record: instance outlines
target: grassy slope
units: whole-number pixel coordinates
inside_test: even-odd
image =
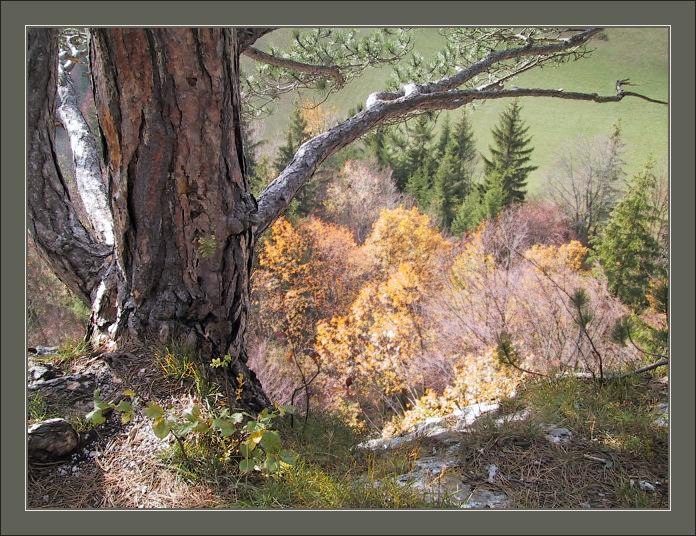
[[[591,136],[607,134],[615,120],[622,119],[626,149],[627,171],[631,174],[639,170],[651,153],[659,162],[666,162],[668,146],[668,107],[629,98],[620,103],[601,104],[532,98],[522,99],[523,115],[529,126],[535,148],[534,163],[540,167],[530,178],[531,191],[538,190],[551,170],[554,162],[563,148],[573,143],[578,135]],[[615,80],[627,77],[640,85],[635,89],[647,95],[661,99],[668,98],[668,30],[655,28],[614,28],[607,31],[608,41],[596,41],[596,51],[590,59],[526,73],[512,83],[520,87],[532,86],[613,94]],[[380,89],[389,76],[390,67],[370,70],[328,101],[341,113],[362,102],[370,92]],[[471,115],[479,149],[485,153],[491,140],[490,131],[506,101],[490,101],[477,106]],[[268,148],[278,146],[297,95],[287,95],[279,102],[274,114],[263,123],[260,135],[268,141]],[[417,29],[414,49],[427,58],[436,52],[442,40],[435,29]],[[288,42],[291,30],[283,29],[266,36],[259,44],[262,48],[270,42],[279,47]],[[454,120],[458,115],[456,111],[451,113]]]

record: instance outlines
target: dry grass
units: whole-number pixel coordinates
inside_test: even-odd
[[[519,399],[506,404],[507,409],[519,409],[520,400],[526,402],[532,411],[527,420],[497,424],[494,416],[480,419],[470,432],[462,435],[461,454],[467,483],[496,487],[507,493],[515,507],[533,509],[622,508],[668,508],[668,435],[666,430],[655,425],[650,410],[655,400],[655,384],[648,379],[637,379],[611,386],[596,386],[581,380],[572,379],[535,385],[522,392]],[[548,423],[552,414],[557,425],[569,427],[573,435],[568,443],[553,444],[544,437],[542,423]],[[640,479],[655,484],[655,493],[641,491],[636,484]],[[488,468],[492,463],[498,467],[498,474],[493,485],[487,482]]]

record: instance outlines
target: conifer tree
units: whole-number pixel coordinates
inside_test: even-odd
[[[274,167],[277,173],[281,173],[292,160],[298,148],[306,141],[310,138],[307,122],[303,116],[301,108],[297,107],[292,114],[290,124],[286,133],[286,143],[278,149],[278,154],[274,163]]]
[[[498,182],[503,192],[503,203],[505,207],[513,202],[520,202],[524,201],[526,194],[527,176],[538,167],[529,165],[531,154],[534,148],[530,147],[531,137],[526,136],[529,127],[525,126],[521,118],[521,107],[517,101],[513,101],[503,112],[498,125],[492,130],[495,146],[489,148],[491,155],[490,160],[484,157],[485,169],[485,186],[488,190],[494,183]]]
[[[652,232],[657,213],[651,203],[651,197],[657,186],[657,179],[654,170],[654,162],[650,159],[642,170],[630,180],[625,197],[616,205],[604,230],[595,241],[596,255],[607,277],[610,291],[625,303],[638,311],[647,305],[647,297],[651,279],[663,277],[660,259],[661,252],[659,242]]]
[[[458,209],[472,190],[475,162],[477,156],[473,138],[473,133],[466,113],[464,113],[451,132],[447,134],[447,144],[434,179],[430,210],[435,220],[445,229],[449,229],[457,213]]]
[[[450,140],[451,130],[449,116],[445,115],[440,133],[438,140],[437,147],[437,159],[444,157],[446,150]]]

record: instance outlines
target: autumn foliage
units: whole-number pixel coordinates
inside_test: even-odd
[[[544,227],[542,203],[512,207],[457,241],[444,237],[427,215],[414,208],[381,209],[362,245],[357,242],[350,228],[311,217],[294,222],[280,218],[259,247],[258,267],[254,276],[254,297],[258,313],[252,331],[256,352],[251,354],[262,377],[270,369],[266,388],[283,403],[300,390],[303,398],[308,390],[313,406],[342,414],[348,423],[357,427],[373,426],[389,435],[431,414],[443,414],[473,402],[498,399],[511,393],[525,374],[547,374],[555,370],[591,370],[597,366],[590,347],[593,343],[607,363],[616,365],[636,359],[633,351],[611,341],[610,331],[626,308],[608,292],[605,278],[591,269],[588,247],[570,238],[571,233],[552,217]],[[585,336],[580,336],[571,297],[581,289],[594,311]],[[301,384],[318,369],[318,375],[306,390]]]

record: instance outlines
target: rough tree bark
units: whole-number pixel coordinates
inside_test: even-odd
[[[57,31],[50,29],[29,29],[27,39],[27,112],[27,171],[28,227],[39,251],[62,281],[78,296],[87,303],[91,303],[94,293],[110,263],[112,248],[96,240],[81,223],[70,198],[68,188],[57,161],[55,146],[55,128],[54,124],[57,68]]]
[[[198,349],[205,360],[227,354],[234,360],[225,374],[242,392],[242,399],[234,402],[254,410],[270,404],[253,372],[247,368],[244,341],[249,305],[249,281],[254,243],[251,227],[257,204],[248,191],[242,148],[238,64],[239,52],[235,30],[170,28],[166,29],[98,29],[93,32],[91,52],[93,88],[105,153],[104,157],[114,225],[115,256],[118,269],[111,288],[105,288],[106,308],[96,302],[93,326],[95,339],[151,336],[162,342],[177,338]]]

